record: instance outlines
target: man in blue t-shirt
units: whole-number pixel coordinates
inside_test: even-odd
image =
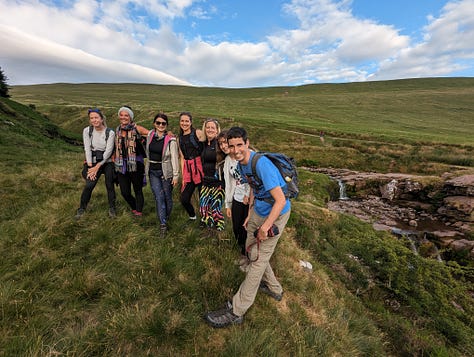
[[[227,134],[228,146],[231,153],[239,163],[242,176],[246,178],[251,187],[249,216],[246,222],[247,233],[246,248],[249,259],[249,264],[245,279],[241,284],[238,291],[233,297],[232,301],[227,301],[222,309],[206,313],[205,320],[214,327],[224,327],[234,324],[243,323],[243,316],[253,303],[259,289],[279,302],[282,298],[283,292],[282,287],[276,278],[270,264],[270,260],[278,241],[289,218],[291,210],[290,200],[285,197],[284,191],[286,183],[275,165],[265,156],[259,158],[256,165],[256,174],[263,184],[259,186],[254,185],[251,163],[254,153],[249,147],[249,141],[245,129],[238,127],[232,127]]]

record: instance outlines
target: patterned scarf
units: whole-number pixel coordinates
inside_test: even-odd
[[[116,171],[120,172],[124,175],[127,171],[130,172],[137,172],[137,150],[136,141],[139,134],[137,133],[136,128],[134,122],[124,127],[118,126],[116,130],[115,143],[115,162]],[[122,135],[122,131],[126,134],[124,138]]]

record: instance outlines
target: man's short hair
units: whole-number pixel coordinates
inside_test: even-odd
[[[233,127],[229,129],[227,133],[227,140],[237,138],[242,138],[244,142],[247,142],[248,136],[247,138],[247,133],[245,129],[241,127]]]

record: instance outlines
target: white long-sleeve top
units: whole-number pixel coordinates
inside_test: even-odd
[[[89,164],[93,164],[92,155],[92,151],[104,151],[103,160],[99,163],[102,165],[106,162],[110,162],[110,158],[114,150],[115,140],[115,134],[114,130],[109,130],[109,136],[106,142],[106,129],[100,131],[96,131],[94,127],[91,138],[89,135],[89,125],[83,131],[83,139],[84,147],[86,162]]]
[[[238,162],[230,157],[228,154],[225,159],[223,168],[225,185],[225,208],[231,208],[233,199],[239,202],[243,202],[244,196],[249,196],[250,192],[250,187],[247,183],[243,183],[241,179],[241,175],[238,169]]]

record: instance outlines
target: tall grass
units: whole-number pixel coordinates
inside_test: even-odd
[[[42,356],[59,355],[86,356],[263,355],[267,356],[350,355],[360,356],[413,355],[467,356],[473,354],[472,283],[457,265],[447,266],[412,255],[403,242],[373,231],[370,226],[324,209],[333,184],[326,176],[304,171],[300,172],[301,195],[293,204],[293,213],[273,259],[273,266],[285,289],[283,301],[279,303],[260,293],[246,316],[244,324],[221,330],[212,329],[203,322],[203,313],[220,305],[236,291],[244,276],[232,262],[240,255],[228,224],[222,241],[210,236],[195,224],[190,223],[174,192],[175,207],[168,236],[160,239],[150,188],[145,188],[145,206],[143,219],[133,219],[124,201],[118,198],[118,219],[108,219],[106,191],[101,181],[96,188],[86,214],[79,222],[73,219],[83,185],[80,171],[83,158],[82,148],[69,143],[79,138],[80,130],[84,125],[84,107],[96,105],[107,108],[110,125],[114,125],[115,108],[120,104],[133,104],[142,123],[157,107],[176,114],[181,108],[196,111],[196,121],[207,115],[216,115],[225,125],[244,124],[249,130],[252,143],[261,149],[291,153],[300,162],[305,159],[324,166],[331,162],[344,167],[388,167],[388,163],[370,163],[377,156],[380,162],[395,158],[407,166],[409,155],[418,155],[421,170],[431,166],[433,158],[457,152],[467,156],[472,152],[471,137],[465,145],[452,144],[458,132],[454,130],[441,141],[426,145],[407,137],[393,137],[356,130],[352,137],[347,120],[333,123],[329,108],[323,108],[317,115],[319,121],[339,127],[321,143],[314,126],[300,119],[309,113],[303,103],[320,103],[317,94],[331,100],[338,116],[344,111],[340,99],[366,95],[369,88],[357,85],[333,86],[236,90],[150,86],[59,85],[13,88],[13,98],[20,96],[49,117],[10,100],[0,100],[0,170],[0,233],[0,273],[0,356]],[[440,91],[430,82],[376,83],[377,90],[394,91]],[[462,101],[471,81],[443,82],[462,94],[456,105],[470,107]],[[298,130],[312,135],[298,135],[283,131],[283,122],[298,125]],[[300,260],[311,261],[313,271],[301,269]]]

